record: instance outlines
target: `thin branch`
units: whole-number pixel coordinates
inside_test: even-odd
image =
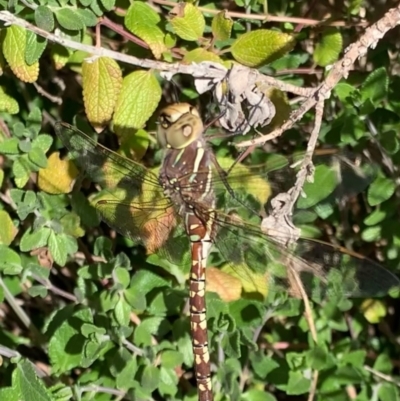
[[[282,16],[278,16],[259,14],[243,13],[217,9],[212,9],[205,7],[197,7],[202,13],[214,15],[220,13],[221,11],[225,11],[227,17],[242,19],[255,20],[266,22],[280,22],[284,23],[286,22],[296,24],[301,24],[309,26],[321,25],[334,26],[365,26],[367,22],[362,22],[355,24],[349,24],[348,21],[341,21],[319,20],[297,17]],[[162,0],[153,0],[153,3],[168,6],[174,7],[177,3],[172,1]]]
[[[118,61],[143,68],[152,69],[172,74],[186,74],[194,77],[214,79],[221,81],[226,75],[228,71],[223,65],[204,62],[187,64],[163,62],[149,59],[142,59],[108,49],[84,44],[63,37],[57,34],[47,32],[31,24],[23,19],[17,17],[7,11],[0,11],[0,20],[9,24],[13,24],[24,28],[46,39],[51,42],[56,43],[71,49],[83,51],[95,56],[102,57],[109,57]],[[256,77],[258,84],[267,87],[274,87],[286,92],[292,93],[302,97],[310,97],[314,92],[314,88],[307,88],[299,87],[283,82],[272,77],[263,75],[256,70],[249,69]]]
[[[302,118],[304,114],[312,108],[319,102],[329,98],[332,90],[342,77],[347,78],[350,70],[357,59],[364,56],[370,47],[375,47],[379,40],[390,30],[397,26],[400,22],[400,4],[396,7],[391,9],[379,20],[368,28],[362,36],[354,43],[349,46],[345,51],[345,56],[333,65],[331,70],[326,78],[313,92],[298,109],[293,112],[288,120],[279,128],[268,134],[252,140],[242,142],[235,145],[239,147],[245,147],[257,144],[262,144],[269,140],[278,137],[285,131],[291,128],[298,121]]]

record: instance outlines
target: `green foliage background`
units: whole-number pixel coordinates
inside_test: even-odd
[[[190,76],[175,76],[176,86],[164,80],[156,69],[149,71],[107,58],[84,60],[91,55],[55,44],[21,27],[1,25],[0,82],[0,357],[0,400],[14,401],[81,400],[195,400],[197,396],[192,369],[193,363],[187,308],[187,273],[152,256],[147,259],[141,249],[101,224],[89,200],[97,190],[84,182],[80,190],[71,191],[78,174],[72,163],[59,158],[60,144],[53,133],[54,122],[61,120],[74,123],[89,133],[88,119],[98,130],[110,124],[119,138],[108,133],[106,143],[120,152],[152,166],[159,163],[161,154],[150,133],[155,129],[155,111],[174,99],[177,85],[180,101],[189,101],[198,106],[208,121],[218,113],[211,92],[198,96]],[[12,1],[0,0],[0,7],[48,32],[87,44],[94,44],[141,58],[176,63],[211,61],[230,66],[233,60],[299,86],[317,86],[349,43],[355,42],[364,29],[363,21],[374,22],[394,3],[367,1],[327,2],[289,1],[249,1],[188,3],[185,15],[169,1],[138,2],[107,0],[72,0]],[[287,299],[268,305],[242,298],[228,303],[212,292],[207,297],[216,400],[307,400],[311,391],[317,400],[399,401],[399,304],[396,298],[315,305],[313,317],[318,333],[318,346],[312,340],[301,300]],[[380,167],[377,179],[353,203],[326,216],[322,233],[335,232],[337,241],[379,262],[398,274],[400,244],[398,191],[400,87],[399,70],[399,28],[389,32],[366,57],[359,60],[347,79],[339,82],[326,102],[319,145],[349,149],[356,154],[368,153]],[[255,162],[263,161],[265,152],[282,153],[304,150],[314,116],[310,111],[296,127],[250,157]],[[216,141],[213,148],[219,156],[237,157],[238,152],[224,141]],[[277,108],[276,126],[288,117],[288,99],[284,98]],[[226,7],[237,14],[234,19],[205,9],[220,10]],[[281,17],[269,23],[258,17],[267,13]],[[357,212],[350,228],[344,210]],[[319,375],[315,390],[311,390],[315,370]],[[302,17],[326,23],[313,25]]]

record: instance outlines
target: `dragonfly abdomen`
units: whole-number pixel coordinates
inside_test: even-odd
[[[212,401],[213,399],[211,380],[211,373],[206,314],[205,287],[205,272],[208,256],[212,245],[210,233],[211,228],[210,224],[204,222],[193,213],[188,213],[185,220],[187,231],[189,235],[191,243],[191,249],[192,265],[190,277],[190,301],[189,299],[190,308],[192,343],[195,362],[195,370],[198,392],[199,401]]]

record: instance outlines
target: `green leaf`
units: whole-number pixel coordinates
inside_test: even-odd
[[[35,22],[38,27],[43,30],[48,32],[52,32],[54,28],[54,17],[53,13],[49,7],[43,5],[39,5],[35,10],[34,14],[35,18]]]
[[[316,44],[316,46],[313,55],[314,62],[318,65],[325,67],[337,61],[342,50],[343,42],[342,36],[339,30],[332,28],[327,28],[322,34],[320,42]]]
[[[26,63],[25,57],[27,41],[27,32],[24,28],[13,25],[4,30],[6,33],[2,49],[5,58],[9,64],[14,74],[22,81],[28,83],[32,83],[37,80],[39,72],[39,64],[36,62],[30,65]]]
[[[322,164],[315,167],[314,182],[306,182],[303,187],[303,190],[307,197],[300,197],[296,205],[300,209],[305,209],[310,208],[329,196],[336,189],[337,185],[337,174],[332,167]]]
[[[31,161],[39,167],[42,168],[46,168],[47,166],[47,159],[45,154],[43,150],[37,147],[33,147],[29,152],[28,156]]]
[[[33,140],[32,145],[33,148],[36,147],[40,149],[45,153],[49,150],[53,142],[53,138],[49,135],[45,134],[42,134]]]
[[[385,67],[381,67],[370,73],[368,77],[364,81],[362,85],[360,90],[362,101],[364,102],[368,100],[372,102],[375,105],[381,102],[386,99],[388,91],[388,83],[389,79]]]
[[[0,210],[0,244],[9,245],[10,245],[14,238],[17,233],[17,230],[13,223],[13,222],[8,213],[4,210]]]
[[[389,199],[393,194],[395,190],[396,186],[393,180],[383,177],[379,177],[369,186],[367,195],[369,206],[375,206]]]
[[[32,285],[34,286],[30,287],[28,291],[30,296],[35,297],[39,297],[44,298],[48,295],[48,291],[46,287],[42,285]]]
[[[25,232],[21,239],[20,246],[21,252],[25,252],[42,247],[46,246],[50,235],[51,231],[48,227],[43,227],[32,232],[29,230]]]
[[[368,242],[374,242],[381,238],[382,236],[382,227],[380,226],[371,226],[373,227],[368,227],[363,230],[361,234],[361,237],[363,241]]]
[[[17,114],[19,111],[19,105],[17,101],[12,97],[6,93],[6,89],[0,86],[0,112],[5,112],[9,114]],[[16,138],[10,138],[1,143],[0,141],[0,145],[1,147],[5,141],[10,140],[16,140]]]
[[[19,142],[18,138],[8,138],[1,142],[0,143],[0,153],[7,154],[19,154]]]
[[[138,345],[138,346],[142,345],[151,346],[152,342],[151,335],[157,333],[159,328],[163,321],[163,318],[153,317],[142,320],[141,324],[135,329],[134,336],[134,343]]]
[[[363,368],[363,366],[365,362],[366,355],[366,351],[364,350],[354,350],[356,351],[351,351],[343,355],[343,358],[341,359],[341,363],[351,365],[355,367]]]
[[[27,43],[26,42],[25,60],[28,65],[31,65],[38,61],[45,49],[47,45],[47,40],[37,35],[30,31],[28,31],[26,35],[26,39]]]
[[[222,64],[223,64],[223,60],[216,54],[203,48],[197,48],[186,53],[183,59],[184,62],[191,63],[193,62],[198,63],[205,61],[209,61],[216,62]]]
[[[171,19],[170,21],[174,31],[176,35],[185,40],[190,41],[195,41],[202,37],[204,31],[205,25],[205,21],[204,17],[199,9],[192,4],[188,3],[179,3],[170,12]]]
[[[364,224],[368,225],[369,226],[373,226],[380,223],[381,222],[387,217],[387,213],[385,210],[377,209],[376,209],[369,215],[364,219]]]
[[[162,91],[160,85],[152,71],[135,71],[124,78],[122,88],[117,101],[114,117],[114,129],[117,134],[123,136],[129,134],[132,129],[137,129],[141,128],[154,112],[161,98]]]
[[[81,327],[86,323],[93,324],[92,311],[88,308],[76,309],[72,305],[59,310],[52,316],[52,320],[48,326],[48,334],[49,338],[48,353],[54,374],[63,373],[76,367],[80,366],[86,341],[85,337],[81,334]]]
[[[243,34],[232,44],[231,49],[232,54],[236,61],[250,67],[255,67],[270,63],[292,50],[295,44],[295,40],[293,35],[291,35],[270,30],[260,29]]]
[[[121,289],[125,289],[128,287],[130,280],[130,275],[126,268],[122,267],[118,267],[114,269],[113,274],[115,283],[120,285]]]
[[[302,374],[301,372],[294,371],[290,371],[289,374],[289,380],[287,386],[287,394],[290,395],[297,395],[304,394],[308,392],[310,388],[310,380],[306,379]]]
[[[400,148],[399,140],[398,140],[397,136],[397,132],[394,130],[388,130],[390,131],[383,132],[380,136],[380,142],[383,147],[388,154],[392,155],[398,152]]]
[[[277,399],[272,394],[265,391],[260,390],[256,389],[252,389],[252,390],[247,391],[242,394],[240,399],[243,401],[277,401]]]
[[[115,5],[116,0],[101,0],[101,2],[106,11],[109,11],[113,9]]]
[[[141,380],[141,386],[146,390],[144,391],[152,392],[158,387],[160,378],[159,377],[160,373],[158,368],[154,366],[146,366],[144,369],[143,374]]]
[[[160,382],[158,388],[159,393],[164,396],[167,395],[174,395],[176,394],[178,390],[177,386],[178,382],[178,376],[174,370],[168,369],[161,367],[160,370]]]
[[[33,366],[31,362],[26,360],[23,360],[18,363],[16,368],[13,373],[13,386],[19,389],[20,396],[20,400],[25,401],[31,400],[40,401],[52,401],[52,399],[48,393],[46,388],[42,381],[38,378],[36,374]]]
[[[100,57],[89,62],[85,60],[82,64],[83,94],[86,114],[89,120],[94,127],[102,127],[110,121],[114,112],[115,107],[122,83],[122,72],[117,62],[111,58],[105,57]]]
[[[67,255],[76,252],[78,248],[76,240],[72,237],[68,235],[62,233],[57,235],[54,231],[51,231],[48,242],[49,249],[53,258],[55,262],[61,266],[64,266],[67,260]]]
[[[138,368],[138,364],[136,359],[132,358],[134,359],[129,360],[123,368],[118,374],[116,378],[116,382],[117,388],[123,390],[127,390],[132,387],[133,387],[134,383],[135,383],[133,379],[134,378]]]
[[[68,30],[80,30],[85,28],[85,26],[79,14],[74,11],[70,8],[64,7],[66,8],[61,8],[55,11],[55,15],[58,22],[61,26],[62,27]]]
[[[0,388],[0,399],[10,401],[21,401],[20,396],[19,390],[15,385],[13,388],[9,387],[6,387]]]
[[[115,318],[119,325],[124,326],[129,326],[131,308],[127,301],[125,299],[123,295],[124,294],[119,294],[118,300],[113,311],[114,315]]]
[[[224,10],[215,15],[212,21],[211,25],[213,37],[217,40],[226,40],[230,38],[233,25],[233,21],[232,20],[227,13],[226,10]]]
[[[16,252],[9,248],[4,245],[0,245],[0,254],[2,255],[0,259],[0,270],[3,270],[5,274],[19,274],[22,269],[21,260],[20,256]]]
[[[322,370],[334,366],[335,362],[331,356],[325,348],[316,346],[306,353],[306,359],[308,364],[312,369],[317,370]]]
[[[76,11],[77,14],[83,23],[86,27],[93,27],[97,25],[98,21],[98,17],[91,10],[87,9],[82,9],[78,8]]]
[[[373,368],[375,370],[388,375],[392,373],[393,368],[393,364],[390,357],[385,353],[378,355],[374,363]]]
[[[168,369],[175,369],[175,368],[180,366],[183,362],[183,357],[181,352],[177,351],[169,350],[167,350],[162,353],[161,358],[161,362],[162,366]]]
[[[164,41],[165,34],[159,27],[161,19],[160,15],[151,7],[146,3],[138,1],[135,1],[129,8],[125,16],[125,24],[127,28],[141,39],[148,44],[155,58],[159,59],[162,55],[163,52],[168,51]]]
[[[379,388],[378,394],[379,398],[380,401],[399,401],[400,397],[399,398],[399,393],[394,383],[382,383]]]

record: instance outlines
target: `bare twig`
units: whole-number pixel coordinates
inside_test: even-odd
[[[392,376],[385,374],[376,370],[372,368],[367,365],[364,365],[364,369],[372,374],[377,377],[387,382],[388,382],[392,383],[398,387],[400,387],[400,382],[395,380]]]
[[[313,91],[312,95],[308,97],[300,107],[292,113],[289,119],[279,128],[268,134],[252,140],[241,142],[235,146],[245,147],[257,144],[261,144],[279,136],[285,131],[291,128],[296,122],[300,120],[305,113],[315,106],[319,102],[329,98],[332,90],[342,77],[347,78],[349,72],[357,59],[363,56],[367,53],[368,48],[376,46],[377,42],[389,31],[400,23],[400,4],[396,7],[391,9],[379,20],[374,24],[367,28],[364,34],[354,43],[349,46],[345,51],[345,56],[333,65],[331,71],[323,82]]]
[[[243,13],[239,12],[226,11],[226,15],[227,17],[243,19],[264,21],[265,22],[286,22],[296,24],[301,24],[309,26],[321,25],[334,26],[365,26],[367,22],[362,22],[355,24],[351,24],[349,25],[348,21],[342,21],[318,20],[299,17],[279,16],[260,14]],[[224,10],[216,9],[212,9],[205,7],[198,7],[199,10],[206,14],[214,15],[219,13]],[[176,2],[165,0],[153,0],[153,3],[159,4],[173,7],[176,6]]]

